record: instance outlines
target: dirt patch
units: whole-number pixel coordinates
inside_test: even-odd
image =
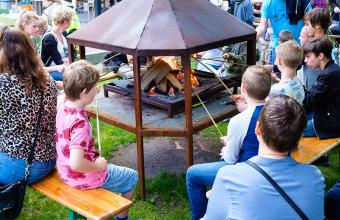
[[[186,164],[185,155],[186,151],[185,138],[163,137],[156,137],[154,138],[148,138],[144,139],[144,154],[145,174],[147,178],[155,177],[164,172],[167,172],[178,175],[186,172]],[[213,141],[206,138],[199,134],[195,134],[194,137],[194,163],[214,162],[220,159],[219,155],[222,145],[216,146]],[[137,153],[136,142],[126,147],[121,147],[119,151],[113,152],[111,162],[118,165],[125,166],[135,169],[137,169]]]

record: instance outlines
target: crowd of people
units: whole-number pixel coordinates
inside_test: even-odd
[[[246,42],[208,51],[198,56],[218,56],[222,59],[214,63],[207,63],[223,77],[241,80],[240,94],[232,96],[240,113],[229,120],[227,136],[220,138],[224,146],[221,150],[221,161],[193,165],[187,170],[186,181],[192,219],[270,219],[274,218],[291,219],[340,219],[340,181],[325,195],[325,180],[319,169],[312,165],[301,165],[290,157],[290,152],[297,147],[301,136],[323,139],[340,137],[340,66],[333,61],[334,43],[325,35],[332,21],[327,7],[320,1],[303,1],[263,0],[261,22],[256,30],[258,38],[268,41],[268,64],[245,67]],[[68,49],[65,34],[74,20],[74,10],[61,2],[47,1],[44,17],[28,11],[22,12],[15,27],[0,26],[0,145],[0,184],[5,185],[23,178],[32,140],[40,113],[42,117],[28,182],[32,184],[42,179],[56,167],[61,178],[68,185],[83,190],[101,187],[114,192],[119,192],[125,198],[132,199],[138,176],[135,170],[107,163],[95,148],[91,128],[84,108],[96,98],[99,72],[95,66],[83,60],[68,64]],[[232,1],[233,14],[248,25],[252,25],[255,17],[249,11],[250,0]],[[128,219],[128,209],[116,215],[116,220]],[[331,1],[333,13],[339,13],[338,1]],[[206,194],[207,187],[213,187],[208,200]],[[60,104],[57,108],[57,97],[61,90],[65,91],[59,97]]]

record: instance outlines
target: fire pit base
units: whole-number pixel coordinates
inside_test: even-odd
[[[163,95],[158,93],[150,94],[141,91],[142,102],[166,110],[168,115],[170,118],[174,115],[184,110],[185,98],[183,94],[177,94],[174,96]],[[217,78],[206,78],[200,77],[201,86],[196,87],[196,91],[193,91],[193,96],[192,101],[193,105],[200,103],[196,95],[196,94],[201,98],[203,102],[209,100],[211,96],[215,95],[221,91],[225,90],[224,86],[221,83]],[[123,95],[128,95],[134,98],[134,89],[133,80],[113,80],[112,82],[104,85],[104,96],[108,98],[108,92],[112,92]],[[233,92],[236,93],[239,82],[223,79],[223,81],[229,88],[233,87],[234,88]]]

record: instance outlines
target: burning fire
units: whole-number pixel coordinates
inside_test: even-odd
[[[142,76],[142,86],[144,90],[148,84],[152,81],[154,85],[151,89],[147,89],[149,94],[153,94],[158,93],[171,96],[175,96],[177,92],[184,93],[184,73],[181,66],[179,61],[173,56],[167,56],[163,57],[157,57],[152,66],[150,66],[146,72]],[[200,85],[198,79],[195,75],[194,71],[190,70],[189,75],[190,73],[191,82],[193,87],[196,87]]]
[[[191,81],[193,86],[198,86],[200,85],[198,79],[195,75],[195,73],[192,69],[190,72],[191,76]],[[179,72],[176,77],[177,79],[183,83],[184,83],[184,73],[183,71],[179,71]]]

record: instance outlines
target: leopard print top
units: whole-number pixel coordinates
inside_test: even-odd
[[[19,82],[16,76],[0,73],[0,151],[9,155],[12,157],[25,160],[28,158],[30,146],[34,135],[34,129],[38,120],[41,96],[40,92],[35,88],[31,94],[29,94],[25,91],[23,86]],[[33,161],[45,162],[56,158],[56,146],[55,136],[56,128],[55,121],[56,115],[57,93],[56,86],[53,80],[50,79],[48,88],[44,95],[43,103],[44,109],[40,127],[40,131],[37,140]]]

